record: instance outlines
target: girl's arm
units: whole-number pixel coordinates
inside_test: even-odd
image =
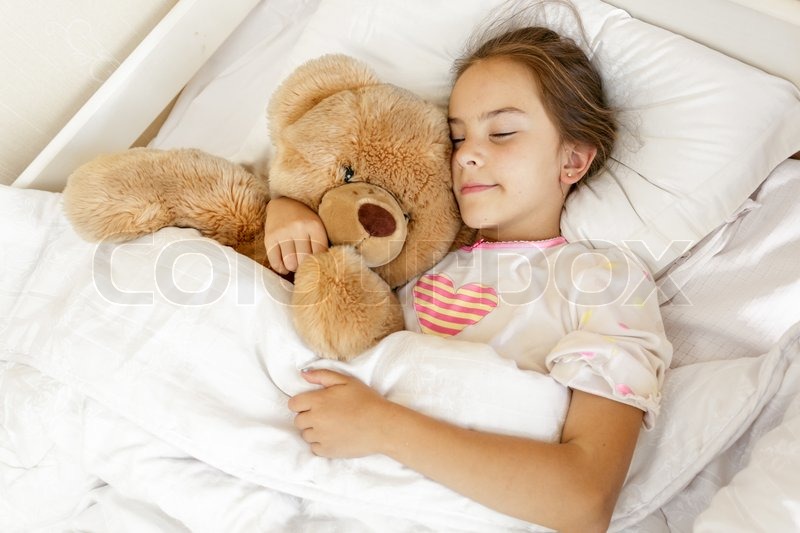
[[[295,423],[316,454],[329,457],[351,457],[382,453],[476,501],[503,513],[561,531],[605,531],[629,467],[642,422],[643,412],[634,407],[579,391],[573,392],[560,443],[546,443],[523,438],[473,431],[442,422],[388,401],[356,379],[326,370],[303,373],[308,381],[322,385],[323,389],[299,395],[290,400],[289,408],[298,413]]]

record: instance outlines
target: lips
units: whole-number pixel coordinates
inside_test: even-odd
[[[489,185],[473,183],[469,183],[462,186],[460,190],[461,195],[465,195],[479,193],[496,187],[496,185]]]

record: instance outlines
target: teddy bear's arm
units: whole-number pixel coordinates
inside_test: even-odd
[[[64,193],[64,208],[77,233],[89,241],[124,241],[154,232],[166,226],[190,227],[198,230],[203,234],[252,257],[263,253],[263,225],[266,204],[269,197],[266,183],[237,164],[198,150],[163,150],[137,148],[122,152],[100,156],[78,168],[69,178]]]
[[[392,333],[403,329],[404,321],[402,309],[396,295],[379,275],[365,266],[362,258],[352,246],[335,246],[325,252],[316,254],[302,263],[296,274],[292,305],[294,322],[300,335],[313,351],[322,357],[349,360],[376,344],[379,340]]]

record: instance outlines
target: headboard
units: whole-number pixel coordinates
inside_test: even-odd
[[[54,191],[62,190],[71,171],[98,154],[127,149],[153,121],[253,8],[259,0],[179,0],[176,4],[148,35],[37,156],[14,182],[13,186]]]
[[[70,172],[99,153],[127,149],[173,98],[196,71],[256,4],[259,0],[232,0],[223,4],[213,0],[179,0],[175,7],[14,182],[13,186],[61,191]],[[607,0],[611,4],[624,9],[637,18],[683,35],[775,75],[790,80],[800,88],[800,0],[672,0],[668,2],[653,2],[637,0]]]

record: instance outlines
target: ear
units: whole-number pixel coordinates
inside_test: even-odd
[[[309,110],[328,97],[339,92],[381,83],[371,69],[363,63],[351,57],[341,54],[328,54],[306,62],[295,69],[281,84],[271,96],[267,111],[271,137],[277,139],[278,132],[295,122]]]
[[[283,145],[293,147],[309,162],[320,168],[332,168],[338,163],[344,163],[339,159],[345,154],[357,154],[358,116],[353,111],[358,106],[357,95],[350,91],[340,91],[319,103],[299,117],[295,122],[286,125],[278,137]]]
[[[561,183],[567,186],[570,186],[578,182],[588,171],[597,153],[597,147],[586,143],[567,143],[563,148],[561,173],[560,178]]]

